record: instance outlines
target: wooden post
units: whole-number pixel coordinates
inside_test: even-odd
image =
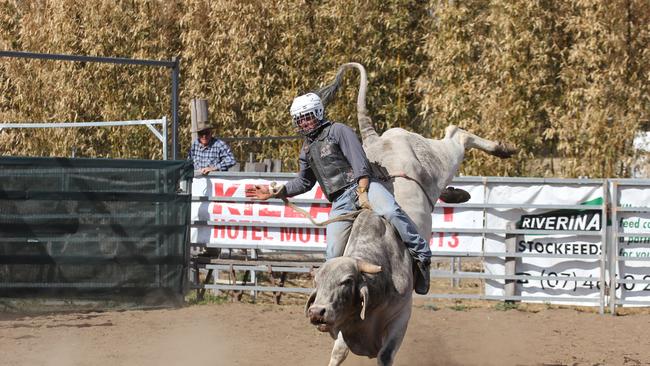
[[[460,257],[456,257],[457,265],[457,272],[462,272],[462,258]],[[454,280],[455,280],[455,284],[454,287],[456,288],[460,288],[461,279],[459,277],[455,277]]]
[[[265,166],[265,171],[267,172],[271,172],[272,170],[272,160],[268,158],[267,158],[262,161],[262,162]]]
[[[281,172],[282,170],[282,160],[280,159],[273,159],[272,162],[272,172]]]
[[[517,235],[508,233],[507,232],[505,241],[506,253],[515,253],[516,249]],[[505,275],[515,275],[516,271],[516,257],[505,257]],[[516,280],[512,279],[505,279],[504,292],[505,296],[515,296],[515,290]],[[506,227],[508,231],[516,229],[516,224],[513,222],[509,222]],[[506,300],[506,303],[513,303],[515,300]]]
[[[256,271],[254,270],[255,269],[251,270],[251,281],[254,286],[258,286],[258,279],[256,275]],[[257,249],[250,249],[250,256],[251,260],[255,261],[259,258],[258,257]],[[253,302],[256,302],[257,298],[257,291],[254,290],[249,293],[252,297]]]
[[[252,162],[247,162],[245,165],[244,171],[247,172],[265,172],[266,170],[266,166],[264,163]]]
[[[450,260],[450,272],[452,276],[450,280],[450,284],[452,288],[455,288],[455,277],[453,277],[456,273],[456,269],[455,264],[456,266],[455,257],[451,257]]]
[[[199,122],[209,122],[209,116],[207,100],[203,99],[193,98],[190,103],[191,117],[191,131],[195,131]],[[197,139],[199,135],[195,132],[192,132],[191,137],[193,141]]]

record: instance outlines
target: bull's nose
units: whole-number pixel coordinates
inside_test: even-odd
[[[326,311],[325,307],[317,306],[311,306],[308,312],[310,320],[314,321],[318,320],[322,320],[324,318]]]

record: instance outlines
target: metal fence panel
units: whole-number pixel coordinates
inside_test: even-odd
[[[639,190],[629,194],[650,196],[650,185],[647,181],[631,180],[621,183],[614,180],[594,179],[556,179],[488,177],[459,177],[451,184],[471,192],[472,200],[462,204],[438,203],[433,213],[432,238],[430,244],[436,258],[450,258],[452,267],[450,271],[432,271],[433,278],[466,279],[479,279],[485,283],[486,292],[479,295],[455,294],[428,294],[432,298],[472,298],[598,305],[602,314],[612,294],[606,290],[612,282],[614,287],[650,284],[650,272],[641,265],[633,278],[616,279],[619,268],[610,264],[622,260],[618,256],[612,261],[609,256],[618,250],[610,238],[607,220],[611,219],[613,232],[617,232],[617,221],[621,213],[650,215],[650,205],[646,202],[637,207],[619,207],[609,217],[608,202],[616,202],[616,184],[634,185]],[[306,219],[286,209],[278,199],[261,204],[243,196],[246,185],[289,180],[295,175],[290,173],[238,173],[222,172],[195,179],[192,214],[192,244],[198,246],[315,253],[324,252],[324,232],[319,234],[317,243],[313,241],[314,226]],[[321,221],[327,219],[328,203],[316,186],[312,191],[291,199]],[[460,258],[477,258],[483,265],[479,272],[462,271],[457,264]],[[640,233],[627,231],[619,235],[644,241],[648,232]],[[619,299],[618,304],[640,304],[640,298]],[[509,273],[506,268],[508,262],[516,263],[516,271]],[[625,262],[642,262],[645,257],[628,258]],[[515,284],[513,292],[506,293],[506,283]],[[506,246],[508,236],[514,245]],[[299,234],[305,241],[299,242]]]

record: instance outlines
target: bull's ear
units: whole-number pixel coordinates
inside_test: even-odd
[[[317,295],[317,290],[314,290],[310,295],[310,296],[305,306],[305,316],[309,317],[308,312],[309,308],[313,303],[314,302]]]
[[[361,286],[359,290],[361,299],[361,309],[360,316],[361,320],[364,320],[365,318],[366,307],[368,302],[368,296],[369,298],[368,292],[368,288],[365,284]]]
[[[359,271],[363,273],[367,273],[372,274],[381,272],[382,267],[377,265],[358,259],[357,260],[357,266]]]

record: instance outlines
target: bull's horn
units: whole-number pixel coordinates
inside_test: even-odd
[[[361,303],[361,307],[360,316],[361,320],[365,320],[365,314],[368,301],[369,294],[368,293],[368,287],[365,285],[360,288]]]
[[[310,307],[313,303],[314,302],[317,295],[317,290],[314,290],[310,295],[310,296],[305,306],[305,314],[308,318],[308,312]]]
[[[382,267],[377,265],[358,259],[357,260],[357,266],[360,272],[365,273],[369,273],[371,274],[381,272]]]

